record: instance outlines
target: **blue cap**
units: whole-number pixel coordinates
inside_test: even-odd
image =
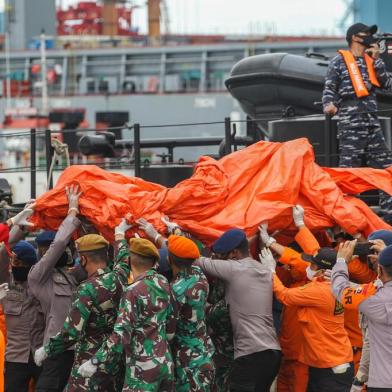
[[[390,245],[391,246],[387,246],[380,254],[378,258],[378,264],[384,266],[392,266],[392,246]]]
[[[29,242],[25,241],[20,241],[13,247],[12,252],[16,255],[17,259],[30,265],[34,265],[38,260],[37,258],[37,254],[35,249]]]
[[[381,240],[388,246],[392,245],[392,231],[386,230],[378,230],[376,231],[375,231],[369,235],[368,240],[375,240],[379,239]]]
[[[246,239],[246,235],[244,231],[240,229],[235,228],[227,231],[221,235],[221,237],[216,240],[212,246],[213,253],[227,254],[235,249]]]
[[[36,238],[35,241],[38,246],[46,246],[50,245],[53,241],[56,235],[56,232],[54,231],[43,231],[39,233]]]

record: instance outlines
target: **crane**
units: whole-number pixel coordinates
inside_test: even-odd
[[[161,39],[161,20],[163,19],[165,26],[165,33],[169,34],[169,16],[166,0],[147,0],[148,26],[148,35],[151,43],[159,43]],[[117,29],[117,20],[116,3],[124,3],[128,0],[103,0],[103,34],[110,36],[116,35]],[[161,6],[163,11],[161,13]]]

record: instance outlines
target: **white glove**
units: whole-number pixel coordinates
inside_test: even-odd
[[[277,241],[272,237],[270,237],[267,230],[268,228],[268,223],[262,223],[259,227],[259,234],[262,241],[267,247],[270,247],[272,244],[273,243]]]
[[[9,290],[8,283],[4,283],[0,285],[0,300],[1,300],[6,297],[7,294]]]
[[[41,366],[43,362],[48,356],[43,346],[42,346],[35,351],[34,356],[34,362],[35,362],[37,366]]]
[[[144,218],[139,218],[141,219],[137,220],[137,224],[138,224],[140,229],[144,231],[149,238],[155,241],[157,240],[157,239],[160,235],[159,233],[151,223],[147,222]]]
[[[83,192],[78,192],[79,190],[79,186],[77,185],[72,185],[70,186],[65,188],[66,195],[68,200],[68,211],[73,210],[77,211],[78,214],[79,212],[79,199],[82,193]]]
[[[361,392],[363,390],[363,386],[358,386],[352,385],[350,391],[351,392]]]
[[[296,226],[297,227],[304,226],[304,212],[305,212],[304,208],[300,205],[297,205],[293,207],[293,219]]]
[[[263,248],[261,251],[261,253],[259,255],[260,262],[273,272],[275,272],[276,268],[276,262],[274,258],[270,249],[268,248]]]
[[[34,211],[32,208],[26,208],[23,210],[15,216],[11,218],[11,221],[13,225],[26,226],[30,226],[30,227],[34,226],[34,224],[30,222],[27,221],[27,219],[33,215]]]
[[[115,236],[118,235],[125,235],[125,232],[132,227],[132,224],[128,224],[126,219],[124,218],[123,218],[118,226],[115,227]]]
[[[88,378],[93,376],[96,372],[97,370],[97,366],[93,364],[92,364],[91,360],[89,360],[85,362],[78,368],[78,373],[83,377],[84,377]]]
[[[180,229],[179,225],[178,224],[174,222],[170,222],[170,219],[166,216],[165,216],[161,218],[161,221],[166,225],[168,233],[172,234],[174,233],[176,229]]]

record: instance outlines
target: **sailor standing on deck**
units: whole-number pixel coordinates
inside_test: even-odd
[[[340,50],[338,55],[332,59],[328,69],[322,98],[324,113],[331,115],[339,114],[338,131],[340,162],[340,167],[360,167],[364,164],[368,166],[381,169],[392,165],[392,152],[387,148],[377,113],[376,88],[392,91],[392,78],[386,71],[385,64],[380,58],[380,49],[373,36],[377,31],[377,25],[367,26],[361,23],[356,23],[347,30],[346,39],[349,45],[349,50]],[[380,205],[386,222],[392,223],[392,198],[383,192],[380,196]]]

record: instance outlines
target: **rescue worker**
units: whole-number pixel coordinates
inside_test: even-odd
[[[207,327],[215,349],[214,359],[215,371],[215,378],[213,387],[213,391],[222,392],[229,392],[229,377],[234,360],[234,350],[233,333],[230,318],[229,308],[226,302],[225,295],[225,285],[223,281],[219,279],[215,279],[210,282],[210,293],[208,299],[209,304],[206,316]],[[228,230],[217,239],[212,246],[213,258],[227,260],[231,259],[231,253],[243,240],[243,231],[235,228]]]
[[[283,356],[283,360],[278,374],[277,387],[278,392],[301,392],[306,390],[308,382],[308,376],[309,370],[307,365],[299,361],[299,355],[304,339],[298,314],[299,308],[295,306],[283,306],[283,310],[281,320],[281,329],[279,334],[279,338],[282,349]],[[309,263],[304,261],[299,253],[289,247],[282,246],[273,238],[268,235],[266,224],[260,226],[260,236],[263,243],[268,245],[279,257],[278,261],[284,266],[277,267],[276,272],[280,280],[284,282],[285,286],[290,288],[303,286],[309,282],[306,272]],[[304,220],[304,210],[302,206],[298,205],[293,207],[293,221],[298,230],[294,238],[298,245],[307,253],[314,254],[319,248],[319,244],[312,234],[306,226]]]
[[[112,332],[114,323],[116,319],[118,307],[124,287],[127,285],[129,272],[127,244],[125,240],[125,233],[130,227],[124,218],[115,231],[115,241],[120,241],[118,253],[113,268],[109,268],[108,249],[108,243],[102,236],[95,234],[84,235],[75,242],[80,256],[82,268],[86,270],[88,278],[78,286],[68,315],[61,331],[55,336],[50,338],[49,342],[35,353],[36,364],[40,365],[44,359],[63,352],[75,344],[75,357],[71,374],[67,384],[66,391],[78,391],[82,390],[97,391],[114,391],[116,387],[116,378],[103,372],[96,372],[92,378],[84,378],[78,372],[79,365],[92,358],[96,352]],[[119,370],[111,372],[118,376]]]
[[[268,391],[272,384],[278,372],[281,359],[280,347],[273,323],[272,308],[272,272],[259,262],[250,257],[248,241],[244,232],[242,232],[242,239],[238,246],[232,251],[230,260],[220,260],[201,257],[196,263],[206,275],[220,279],[225,282],[225,298],[229,308],[230,316],[234,339],[234,362],[230,375],[230,391]]]
[[[110,371],[116,362],[120,361],[124,352],[126,364],[124,385],[121,391],[174,391],[174,366],[172,357],[169,347],[168,339],[174,337],[176,316],[171,296],[169,283],[166,278],[158,274],[154,268],[159,257],[158,249],[149,240],[138,238],[131,238],[129,253],[134,282],[124,291],[120,304],[117,318],[113,331],[93,357],[79,367],[79,373],[84,377],[92,377],[98,370]]]
[[[5,357],[5,392],[28,392],[31,379],[37,382],[41,369],[34,364],[33,357],[34,351],[42,344],[44,327],[43,316],[37,301],[32,295],[28,286],[27,279],[29,271],[37,261],[37,255],[33,246],[27,242],[19,239],[23,238],[24,234],[20,227],[32,225],[26,220],[32,215],[33,211],[28,204],[22,212],[7,221],[8,226],[12,228],[9,237],[9,244],[6,240],[0,250],[0,283],[2,283],[2,303],[4,310],[7,332],[7,339]],[[8,230],[7,225],[2,224],[3,230]],[[7,290],[3,290],[7,284]]]
[[[332,296],[330,281],[324,279],[325,270],[331,269],[336,260],[336,251],[328,248],[321,248],[316,255],[308,258],[309,265],[306,270],[307,276],[310,281],[307,285],[294,288],[285,288],[275,273],[274,278],[274,291],[276,298],[286,306],[299,306],[298,314],[304,338],[298,360],[309,366],[309,373],[308,392],[340,392],[349,392],[354,373],[352,361],[353,357],[351,346],[344,324],[343,306]],[[275,269],[275,262],[271,252],[268,248],[262,256],[261,261],[272,269]]]
[[[361,23],[356,23],[347,30],[346,39],[349,45],[349,50],[341,50],[337,56],[333,58],[328,68],[322,100],[325,113],[331,115],[338,114],[339,163],[340,167],[360,167],[364,162],[366,166],[382,169],[392,165],[392,152],[387,148],[377,113],[376,89],[381,88],[392,92],[392,78],[386,71],[385,65],[380,57],[380,49],[373,36],[377,31],[377,25],[367,26]],[[392,198],[384,193],[380,193],[380,206],[386,221],[392,224]]]
[[[360,312],[366,316],[368,324],[368,334],[370,354],[370,359],[369,376],[367,386],[367,390],[371,392],[382,391],[388,392],[392,391],[392,376],[390,370],[390,364],[392,360],[392,252],[392,246],[387,246],[380,254],[378,260],[378,275],[383,285],[374,295],[362,301],[359,306]],[[356,241],[351,241],[341,245],[339,249],[335,271],[337,284],[341,287],[350,287],[347,271],[347,263],[351,260],[355,247]]]
[[[68,200],[68,213],[58,230],[53,241],[46,252],[30,271],[28,278],[29,287],[34,296],[38,299],[44,314],[45,322],[44,344],[48,343],[50,338],[56,335],[62,328],[70,307],[73,291],[82,279],[80,275],[75,275],[75,270],[67,267],[70,255],[67,249],[72,235],[81,223],[77,217],[79,213],[79,200],[80,194],[77,186],[65,189]],[[36,386],[36,392],[62,392],[68,380],[74,360],[74,351],[72,347],[67,350],[46,359],[42,365],[42,372]]]
[[[194,261],[200,257],[199,249],[193,241],[182,236],[170,235],[168,241],[169,262],[174,276],[171,286],[172,292],[178,313],[178,317],[175,335],[171,344],[175,364],[176,392],[199,392],[210,391],[214,378],[214,367],[212,358],[214,353],[214,348],[207,331],[205,319],[205,311],[209,288],[208,281],[201,269],[193,265]]]

